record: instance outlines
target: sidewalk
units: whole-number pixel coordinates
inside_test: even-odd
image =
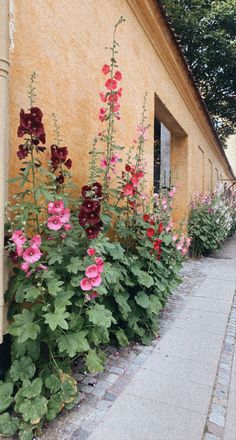
[[[150,355],[105,415],[102,421],[89,436],[83,436],[91,440],[215,440],[221,439],[228,440],[236,440],[236,378],[235,357],[232,374],[233,355],[235,340],[236,310],[235,292],[236,284],[236,240],[232,239],[225,246],[224,250],[205,279],[191,297],[170,328],[160,340]],[[81,432],[73,435],[72,440],[82,440]]]

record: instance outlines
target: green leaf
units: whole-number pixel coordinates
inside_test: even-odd
[[[70,357],[74,357],[77,354],[81,352],[85,352],[89,350],[89,345],[86,337],[87,333],[86,331],[81,331],[77,333],[75,332],[69,332],[65,335],[66,334],[61,334],[57,339],[59,350],[61,353],[66,352]]]
[[[123,293],[119,292],[115,293],[114,292],[114,297],[119,307],[119,309],[124,319],[127,319],[129,314],[131,311],[131,309],[127,301],[129,298],[129,297],[128,293],[124,292]]]
[[[172,237],[169,235],[165,234],[163,238],[163,240],[166,246],[168,246],[172,241]]]
[[[41,291],[35,286],[30,286],[32,285],[28,286],[24,289],[25,297],[25,301],[32,302],[33,302],[41,295]]]
[[[15,383],[19,380],[23,381],[23,380],[27,379],[31,379],[34,376],[36,368],[32,361],[32,359],[28,356],[23,356],[20,360],[16,359],[12,364],[9,373],[11,378]]]
[[[47,279],[46,282],[48,289],[49,294],[53,296],[57,296],[58,293],[62,291],[62,287],[61,287],[64,283],[63,281],[56,279]]]
[[[104,369],[104,361],[99,353],[98,355],[97,352],[95,349],[90,349],[88,353],[85,358],[85,364],[89,372],[94,373],[98,372],[102,372]]]
[[[61,383],[59,379],[55,374],[51,374],[51,375],[46,377],[45,384],[45,385],[53,394],[57,392],[61,387]]]
[[[135,300],[137,304],[141,306],[141,307],[146,309],[147,308],[149,307],[150,303],[149,296],[142,291],[139,291],[135,297]]]
[[[54,331],[57,327],[62,327],[60,328],[68,330],[68,323],[66,320],[70,315],[70,313],[69,312],[65,312],[65,309],[63,308],[59,308],[52,312],[54,313],[50,312],[44,315],[45,319],[45,323],[47,323],[51,329],[52,330]]]
[[[33,361],[34,361],[38,360],[40,353],[40,341],[36,340],[29,340],[27,341],[23,344],[19,344],[18,340],[16,339],[12,341],[12,352],[13,358],[20,358],[25,355],[30,355]]]
[[[57,261],[60,265],[62,262],[63,258],[62,254],[59,254],[61,253],[54,251],[56,252],[50,253],[50,257],[48,261],[48,264],[51,265],[55,264]]]
[[[48,402],[48,403],[46,418],[49,422],[50,421],[54,420],[56,417],[61,411],[63,407],[63,403],[59,393],[55,394],[55,396],[54,394]]]
[[[29,339],[35,340],[37,337],[40,331],[40,329],[39,325],[34,322],[33,322],[35,315],[30,310],[24,309],[23,310],[21,314],[14,315],[14,320],[9,327],[9,333],[13,335],[18,337],[18,339],[19,343],[23,343]]]
[[[19,440],[33,440],[34,438],[34,434],[33,432],[35,428],[34,425],[29,424],[22,421],[20,424],[19,429],[19,434],[18,432],[19,438]]]
[[[23,382],[22,398],[23,397],[29,398],[33,398],[37,396],[41,393],[42,387],[42,379],[40,378],[36,378],[31,382],[28,380]]]
[[[89,319],[89,321],[96,325],[100,327],[104,327],[108,328],[110,327],[112,323],[116,323],[116,320],[113,318],[112,313],[101,304],[96,303],[94,307],[87,312]]]
[[[123,347],[127,346],[129,343],[129,341],[123,329],[118,329],[115,333],[117,339],[120,346]]]
[[[63,292],[63,291],[58,293],[56,298],[54,304],[55,309],[59,309],[64,308],[69,305],[71,305],[71,303],[70,298],[74,295],[74,291],[69,291]]]
[[[150,295],[149,299],[150,301],[150,308],[151,312],[157,315],[160,311],[163,308],[161,303],[159,299],[154,295]]]
[[[146,272],[142,270],[141,270],[134,266],[135,267],[131,268],[132,273],[137,276],[137,281],[142,285],[148,288],[154,285],[154,281],[152,277]]]
[[[17,432],[19,424],[19,419],[16,417],[12,417],[8,412],[0,415],[0,433],[3,435],[11,436],[15,434]]]
[[[38,423],[43,415],[46,414],[47,410],[47,403],[48,403],[47,399],[43,396],[38,396],[32,399],[27,399],[23,401],[19,407],[19,410],[22,414],[23,419],[27,422],[29,421],[33,424],[34,424]]]
[[[63,402],[68,403],[72,401],[77,396],[78,392],[77,384],[76,381],[72,380],[72,378],[68,380],[65,380],[61,385],[61,387],[60,396]]]
[[[4,382],[6,383],[0,382],[0,413],[4,412],[11,404],[13,400],[13,397],[11,396],[13,391],[13,384],[9,382]]]
[[[79,271],[83,271],[84,269],[84,264],[80,257],[72,257],[70,261],[70,264],[67,265],[67,269],[69,273],[72,273],[76,275],[78,272]]]

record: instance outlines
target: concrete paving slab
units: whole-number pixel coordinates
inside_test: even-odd
[[[182,378],[200,384],[209,386],[213,386],[214,384],[217,367],[218,366],[207,363],[203,363],[200,359],[191,360],[193,359],[184,359],[180,357],[176,356],[168,355],[163,355],[160,353],[156,356],[150,356],[144,364],[142,368],[164,374],[170,376],[174,378]]]
[[[189,300],[186,306],[185,310],[189,309],[194,310],[198,310],[206,312],[213,312],[217,314],[221,313],[222,314],[227,314],[228,317],[231,308],[232,300],[232,294],[222,299],[214,298],[214,302],[211,298],[195,297],[195,296]]]
[[[225,299],[232,299],[232,293],[235,289],[235,280],[217,280],[209,279],[207,278],[196,291],[194,294],[195,297],[199,297],[198,296],[206,298]]]
[[[89,440],[200,440],[204,427],[205,415],[203,414],[154,401],[127,394],[123,394],[117,400],[107,415],[105,421],[101,423],[95,431],[89,436]]]
[[[178,318],[174,323],[174,327],[191,330],[196,333],[200,330],[207,333],[212,333],[222,335],[224,335],[227,323],[227,316],[223,314],[218,314],[210,312],[205,312],[196,310],[192,310],[190,316],[188,309],[184,309],[180,314]]]
[[[142,399],[149,399],[155,401],[174,405],[183,408],[198,412],[207,415],[212,392],[212,388],[210,386],[202,385],[189,381],[188,378],[168,376],[162,373],[159,373],[143,369],[137,373],[135,377],[127,387],[124,392],[124,394],[130,394],[138,396]]]

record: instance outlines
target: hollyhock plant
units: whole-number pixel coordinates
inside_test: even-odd
[[[62,200],[56,200],[58,201],[50,202],[48,204],[48,212],[51,214],[61,214],[64,209],[64,204]]]
[[[88,248],[87,250],[87,254],[90,256],[92,256],[96,254],[96,250],[93,248]]]
[[[61,217],[58,215],[54,215],[50,217],[49,217],[47,221],[47,225],[48,229],[53,230],[60,230],[62,228],[63,224],[62,220],[61,222]]]
[[[21,230],[15,230],[12,235],[11,239],[15,244],[20,246],[24,244],[26,241],[27,240],[25,235],[23,231]]]
[[[99,274],[97,265],[93,264],[95,265],[91,265],[87,267],[85,273],[86,277],[91,278],[96,278],[98,275]]]
[[[92,280],[88,278],[83,278],[80,283],[80,286],[83,291],[87,291],[91,290],[93,286],[92,284]]]
[[[110,71],[110,66],[108,64],[104,64],[102,68],[102,71],[104,75],[107,75]]]

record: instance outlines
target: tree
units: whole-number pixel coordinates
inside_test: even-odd
[[[236,0],[160,0],[180,41],[180,45],[187,62],[194,76],[197,85],[201,93],[214,125],[223,144],[225,144],[226,139],[229,135],[234,133],[235,129],[236,69],[236,41],[235,37],[236,21]]]

